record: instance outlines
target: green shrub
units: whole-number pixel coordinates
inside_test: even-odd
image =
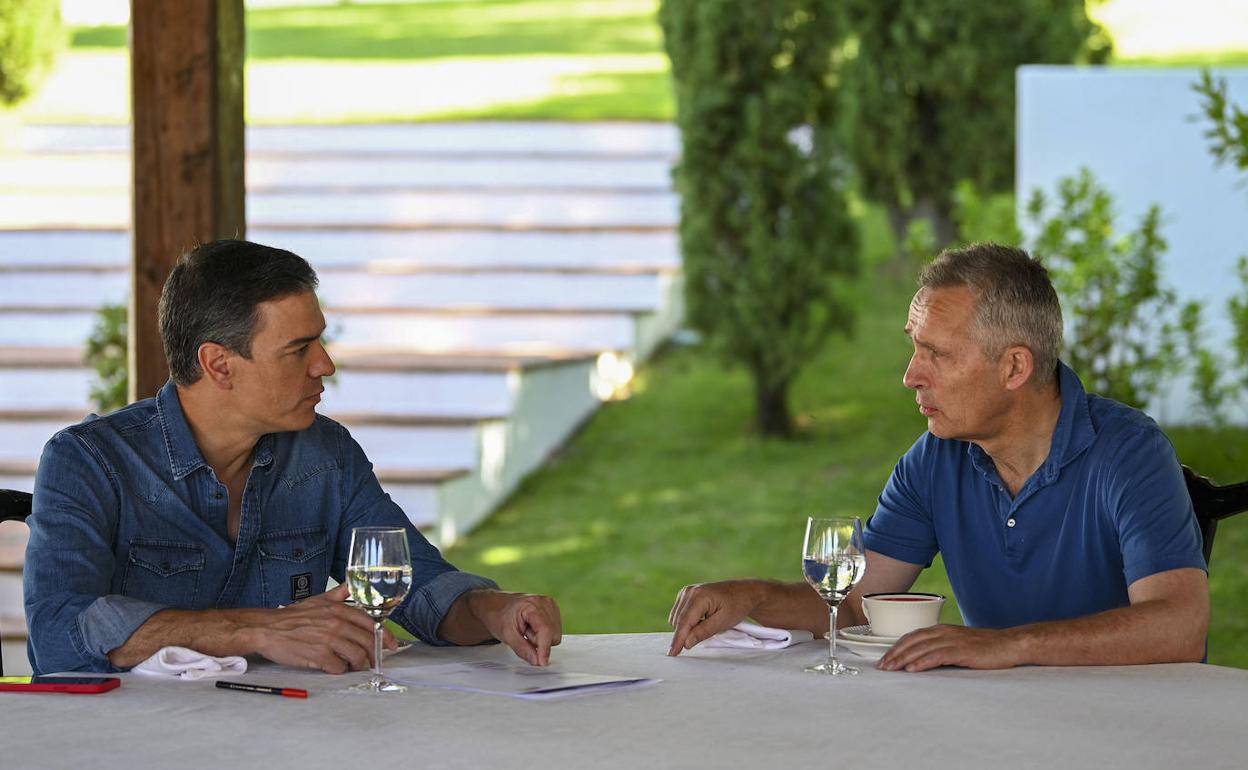
[[[900,243],[908,221],[919,216],[932,219],[939,247],[953,240],[951,191],[959,180],[968,179],[982,192],[1002,192],[1012,187],[1015,137],[1015,68],[1024,63],[1101,62],[1108,58],[1112,45],[1101,28],[1087,18],[1084,0],[846,0],[852,33],[847,45],[844,78],[853,159],[868,197],[886,206]]]
[[[1228,100],[1226,79],[1217,79],[1206,69],[1202,73],[1200,82],[1192,87],[1203,98],[1202,108],[1209,125],[1205,133],[1210,142],[1210,151],[1220,164],[1232,164],[1240,171],[1248,171],[1248,113]],[[1234,358],[1240,369],[1240,378],[1243,385],[1248,387],[1248,256],[1241,256],[1235,268],[1240,295],[1231,297],[1226,306],[1233,330],[1232,344]],[[1215,367],[1214,380],[1208,387],[1217,388]]]
[[[1114,234],[1112,197],[1085,168],[1077,176],[1060,179],[1056,211],[1051,212],[1046,196],[1037,188],[1028,204],[1028,217],[1038,230],[1029,251],[1050,270],[1068,322],[1065,359],[1080,376],[1088,390],[1142,409],[1157,396],[1162,380],[1183,370],[1185,360],[1178,346],[1180,327],[1175,317],[1177,300],[1174,291],[1160,283],[1159,261],[1168,246],[1160,234],[1160,208],[1152,205],[1136,230],[1118,238]]]
[[[984,241],[1019,247],[1023,242],[1023,235],[1019,229],[1015,213],[1016,199],[1012,193],[982,194],[970,180],[961,180],[955,188],[953,194],[953,218],[957,227],[959,242],[965,244]]]
[[[680,229],[690,322],[732,361],[744,364],[754,379],[757,427],[764,435],[787,435],[793,429],[787,393],[799,370],[823,344],[831,330],[849,328],[853,313],[840,297],[840,279],[857,269],[857,236],[847,211],[843,183],[847,173],[835,142],[837,55],[844,32],[840,0],[773,0],[744,3],[733,0],[663,0],[659,13],[672,66],[683,151],[674,182],[683,199]]]
[[[85,362],[95,370],[96,378],[91,384],[90,397],[101,414],[113,411],[128,403],[128,340],[127,335],[128,309],[125,304],[110,304],[100,307],[92,331],[86,342]]]
[[[30,95],[40,79],[50,66],[64,43],[64,36],[60,16],[60,0],[0,0],[0,105],[13,105]]]

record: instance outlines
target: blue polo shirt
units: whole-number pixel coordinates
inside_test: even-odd
[[[964,620],[968,626],[1002,628],[1028,623],[1073,618],[1129,605],[1127,586],[1154,573],[1189,567],[1205,569],[1201,537],[1175,450],[1155,422],[1141,412],[1109,399],[1087,394],[1075,372],[1059,363],[1062,406],[1047,459],[1012,499],[989,456],[975,444],[924,434],[898,462],[867,525],[866,548],[908,563],[928,565],[941,552]]]

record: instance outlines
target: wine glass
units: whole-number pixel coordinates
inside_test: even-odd
[[[865,557],[861,519],[857,517],[845,518],[813,518],[808,518],[803,553],[803,568],[805,579],[828,605],[830,614],[829,655],[825,662],[805,668],[807,672],[834,675],[850,675],[858,673],[858,669],[843,664],[836,659],[837,608],[865,572]]]
[[[350,553],[346,574],[350,597],[374,620],[374,663],[373,674],[370,680],[351,687],[351,691],[374,692],[404,692],[408,687],[385,679],[381,671],[383,621],[404,599],[410,590],[412,579],[411,560],[406,530],[402,528],[361,527],[353,529]]]

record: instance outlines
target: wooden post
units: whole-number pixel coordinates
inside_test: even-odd
[[[131,23],[133,202],[133,241],[129,327],[129,400],[152,396],[169,377],[157,322],[157,305],[164,281],[179,256],[194,245],[221,237],[244,237],[245,231],[243,96],[244,33],[243,0],[131,0]]]

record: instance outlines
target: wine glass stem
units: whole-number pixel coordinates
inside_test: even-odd
[[[382,621],[376,621],[374,627],[374,669],[373,671],[375,678],[380,679],[382,676],[381,662],[382,658]]]
[[[836,636],[838,609],[838,604],[829,604],[830,614],[830,629],[829,633],[830,645],[829,660],[830,664],[835,665],[836,661]]]

